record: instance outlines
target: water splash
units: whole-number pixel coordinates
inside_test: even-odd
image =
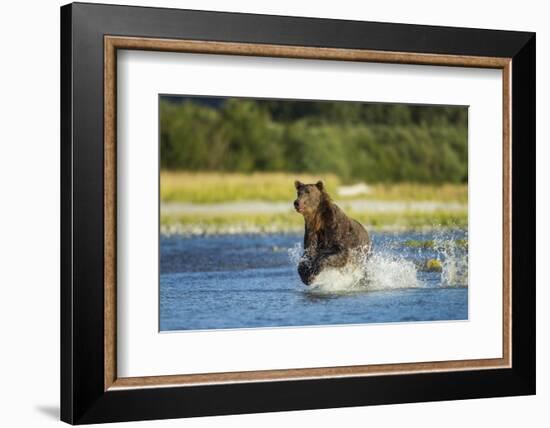
[[[309,292],[323,294],[343,294],[367,291],[363,283],[365,275],[361,266],[356,266],[352,264],[348,264],[347,266],[341,269],[326,269],[318,275],[308,289]]]
[[[437,231],[428,248],[418,248],[413,257],[396,253],[395,248],[401,244],[387,239],[382,243],[375,243],[375,250],[370,254],[365,251],[358,251],[346,267],[339,269],[326,269],[319,274],[308,288],[309,293],[343,294],[381,290],[391,290],[427,287],[425,275],[436,275],[438,287],[468,287],[468,261],[467,238],[457,240],[456,236],[450,235],[445,231]],[[297,244],[288,250],[289,258],[292,264],[297,267],[301,260],[303,251],[302,245]],[[426,274],[423,270],[422,265],[431,258],[435,258],[441,262],[441,272]]]
[[[296,243],[294,246],[288,249],[288,255],[291,263],[296,267],[297,267],[301,260],[303,251],[303,247],[300,243]]]
[[[423,286],[422,282],[418,280],[416,264],[412,261],[408,260],[401,256],[390,255],[382,253],[374,253],[363,265],[368,290],[380,290],[410,288],[418,288]]]
[[[446,287],[468,287],[468,257],[467,232],[463,240],[450,239],[440,232],[436,234],[434,241],[434,249],[442,262],[441,282],[441,286]]]
[[[379,290],[407,288],[417,288],[423,286],[417,278],[417,270],[414,263],[401,257],[377,252],[373,253],[367,248],[357,250],[353,255],[349,263],[343,268],[338,269],[334,268],[324,269],[307,289],[311,292],[336,294],[361,292]],[[302,258],[302,246],[298,244],[288,250],[290,261],[297,267]]]

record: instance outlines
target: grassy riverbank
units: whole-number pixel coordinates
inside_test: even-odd
[[[455,184],[432,185],[403,183],[397,184],[375,184],[364,186],[360,195],[341,192],[346,186],[334,175],[315,176],[302,174],[273,173],[238,174],[174,172],[162,171],[161,176],[161,228],[164,233],[189,233],[193,234],[224,233],[295,232],[303,228],[303,218],[293,211],[291,203],[295,197],[294,180],[299,179],[305,182],[313,182],[322,179],[336,202],[352,217],[371,229],[384,230],[426,229],[441,227],[458,227],[463,228],[467,226],[467,185]],[[260,212],[254,211],[253,205],[259,201],[267,203],[267,207]],[[227,206],[237,202],[244,202],[239,210],[226,210]],[[421,209],[423,202],[436,203],[438,207],[430,209]],[[358,201],[376,202],[363,209],[358,209]],[[191,204],[195,211],[188,208],[172,209],[179,204]],[[288,211],[280,209],[280,203],[288,204]],[[274,209],[279,202],[279,210]]]
[[[212,234],[219,233],[250,233],[273,232],[300,232],[303,228],[303,219],[299,214],[291,213],[264,213],[250,214],[242,213],[220,214],[185,214],[161,215],[161,225],[163,232],[168,233]],[[463,228],[467,227],[467,211],[451,212],[440,211],[432,212],[424,212],[406,211],[398,213],[393,212],[389,213],[379,212],[375,213],[359,212],[351,212],[347,214],[372,230],[402,230],[427,229],[445,227],[454,227]]]
[[[342,188],[343,184],[335,175],[326,174],[315,176],[306,174],[280,173],[258,173],[248,174],[234,173],[184,172],[162,171],[160,176],[161,184],[160,196],[162,202],[214,203],[252,200],[263,201],[292,201],[295,197],[294,180],[298,179],[303,182],[310,183],[322,179],[334,200],[355,198],[358,196],[340,196],[337,191]],[[390,201],[433,201],[466,203],[468,194],[467,184],[431,184],[397,183],[395,184],[369,184],[367,193],[360,195],[363,199]]]

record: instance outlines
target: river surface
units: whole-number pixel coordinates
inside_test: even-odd
[[[301,252],[302,236],[294,234],[217,235],[213,236],[161,236],[160,257],[160,331],[278,327],[373,323],[464,320],[468,319],[467,255],[466,234],[461,230],[428,232],[371,233],[374,249],[372,256],[358,265],[342,271],[324,271],[312,287],[301,284],[296,268]],[[441,271],[426,268],[426,261],[437,258],[441,263]]]

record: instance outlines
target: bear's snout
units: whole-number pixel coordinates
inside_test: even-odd
[[[300,211],[300,205],[298,200],[295,200],[293,204],[294,204],[294,209],[295,207],[296,211]]]

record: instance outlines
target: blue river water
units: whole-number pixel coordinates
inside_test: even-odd
[[[220,235],[210,236],[161,236],[160,257],[160,331],[302,326],[427,321],[468,320],[467,248],[464,244],[465,232],[460,230],[441,232],[372,233],[375,253],[358,269],[322,273],[319,283],[309,288],[301,283],[296,270],[297,261],[301,252],[302,236],[295,234]],[[442,271],[424,269],[426,261],[432,259],[441,261]],[[410,245],[411,240],[433,242],[426,246]]]

